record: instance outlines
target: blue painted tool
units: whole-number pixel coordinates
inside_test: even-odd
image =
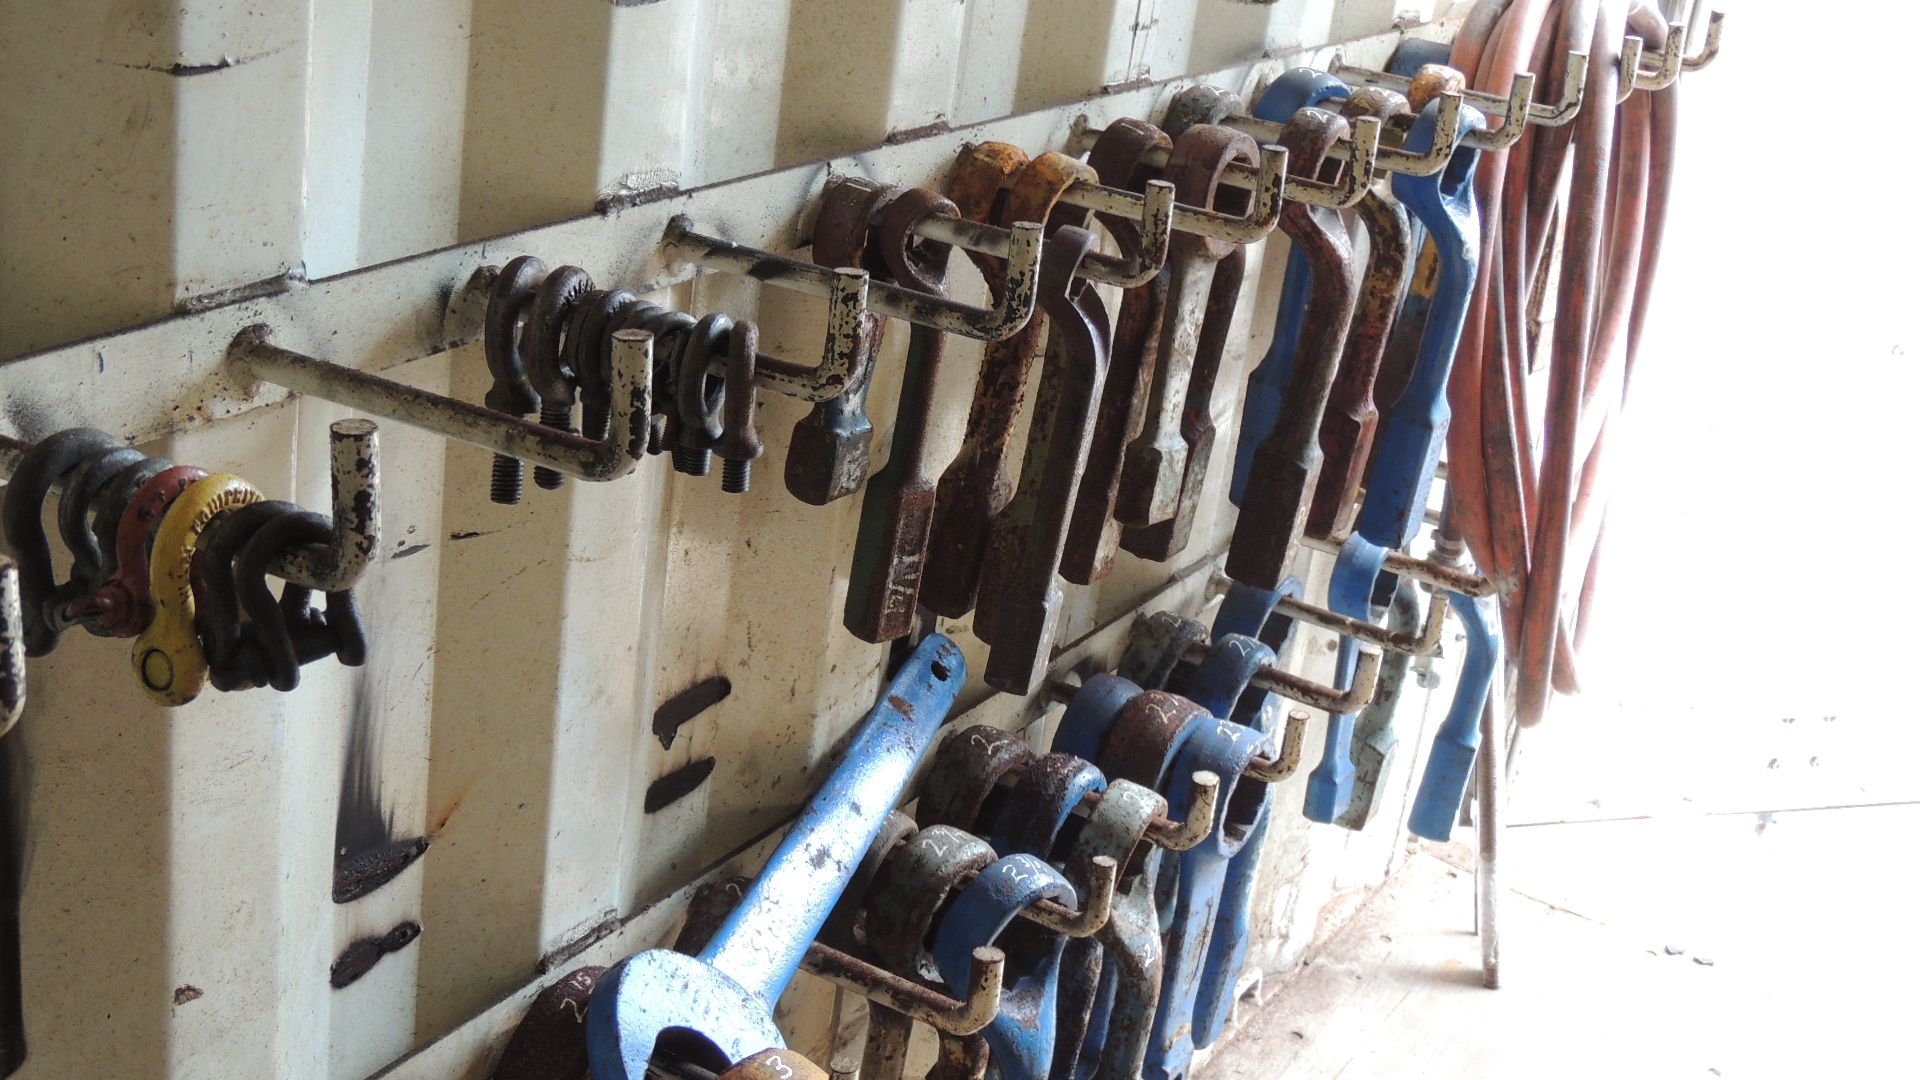
[[[1130,680],[1114,674],[1101,673],[1090,676],[1072,696],[1056,728],[1051,747],[1056,752],[1069,753],[1090,761],[1098,761],[1107,733],[1127,702],[1141,693],[1143,688]]]
[[[1472,181],[1481,152],[1463,143],[1441,172],[1425,178],[1398,174],[1392,179],[1392,191],[1414,219],[1424,225],[1439,258],[1439,274],[1409,383],[1383,423],[1364,502],[1354,531],[1389,549],[1402,549],[1415,537],[1424,519],[1430,487],[1450,416],[1445,390],[1478,271],[1480,225]],[[1438,100],[1424,108],[1405,142],[1416,153],[1431,146],[1439,108]],[[1460,112],[1462,134],[1483,130],[1486,122],[1480,111],[1467,107]]]
[[[1166,934],[1161,999],[1154,1018],[1143,1076],[1147,1080],[1179,1080],[1187,1075],[1194,1049],[1193,1019],[1216,914],[1231,862],[1258,824],[1270,802],[1261,791],[1245,789],[1248,783],[1265,788],[1265,783],[1242,775],[1256,756],[1275,756],[1273,740],[1263,733],[1230,721],[1208,718],[1186,740],[1173,766],[1171,779],[1164,791],[1172,815],[1184,817],[1191,802],[1193,772],[1209,770],[1222,779],[1213,834],[1204,842],[1180,855],[1179,879]]]
[[[1218,900],[1194,1003],[1190,1038],[1195,1046],[1209,1046],[1223,1031],[1236,995],[1238,977],[1247,955],[1254,887],[1263,841],[1271,814],[1271,785],[1262,784],[1255,820],[1241,849],[1230,857]],[[1278,728],[1279,699],[1270,693],[1257,692],[1251,713],[1241,708],[1254,677],[1267,665],[1277,663],[1276,652],[1255,638],[1239,633],[1218,634],[1206,659],[1186,682],[1188,696],[1217,718],[1231,720],[1270,739]]]
[[[945,636],[933,633],[917,647],[860,725],[840,764],[805,807],[741,902],[697,957],[656,949],[636,954],[608,970],[595,988],[585,1016],[588,1053],[594,1080],[642,1080],[661,1036],[668,1035],[672,1051],[716,1072],[764,1049],[786,1045],[773,1018],[773,1007],[903,792],[967,677],[961,648]],[[957,985],[965,986],[964,962]]]
[[[1390,774],[1398,745],[1394,721],[1413,656],[1395,649],[1385,653],[1374,697],[1357,717],[1351,744],[1355,778],[1347,809],[1334,823],[1353,831],[1360,831],[1371,821],[1378,804],[1377,795],[1383,780]],[[1393,633],[1413,638],[1423,625],[1419,589],[1412,581],[1400,579],[1386,613],[1386,628]]]
[[[1070,704],[1053,745],[1090,748],[1111,782],[1125,781],[1160,790],[1187,740],[1211,718],[1190,700],[1162,691],[1142,691],[1135,683],[1113,676],[1094,676]],[[1131,951],[1153,966],[1157,977],[1152,985],[1130,982],[1123,987],[1114,966],[1105,967],[1076,1066],[1076,1076],[1082,1080],[1098,1075],[1103,1080],[1133,1080],[1145,1057],[1157,1010],[1163,959],[1154,934]],[[1165,914],[1155,896],[1167,875],[1179,866],[1156,848],[1145,852],[1138,879],[1130,883],[1129,893],[1141,906],[1140,919],[1159,929]],[[1216,816],[1227,795],[1222,792],[1216,805]],[[1085,704],[1080,701],[1090,690],[1095,693]]]
[[[1090,762],[1073,754],[1056,751],[1037,758],[1025,768],[1003,800],[989,839],[999,852],[1032,854],[1060,866],[1071,847],[1079,863],[1071,882],[1090,883],[1094,867],[1089,859],[1079,859],[1078,841],[1086,824],[1074,811],[1091,795],[1109,793],[1106,777]],[[1104,931],[1112,924],[1113,914],[1096,935],[1069,940],[1058,968],[1058,991],[1054,1049],[1049,1071],[1052,1075],[1069,1076],[1089,1023],[1104,959]],[[1127,865],[1132,853],[1130,848],[1112,856],[1117,867]],[[1116,876],[1116,910],[1124,898]],[[1143,792],[1163,807],[1156,794]]]
[[[1394,175],[1393,194],[1426,229],[1439,260],[1439,274],[1409,383],[1383,423],[1365,498],[1352,534],[1343,546],[1329,583],[1329,606],[1339,614],[1368,619],[1377,587],[1394,588],[1391,579],[1381,583],[1380,571],[1388,551],[1405,548],[1419,532],[1450,415],[1445,390],[1477,274],[1479,227],[1472,182],[1480,151],[1462,144],[1441,172],[1429,177]],[[1332,824],[1348,811],[1355,774],[1350,750],[1355,716],[1344,714],[1329,718],[1323,757],[1309,778],[1304,813],[1310,820]],[[1431,147],[1440,105],[1437,100],[1425,107],[1406,140],[1407,148],[1418,153]],[[1357,653],[1354,641],[1342,640],[1336,681],[1350,680]],[[1462,108],[1460,123],[1463,133],[1485,128],[1484,116],[1472,108]]]
[[[1229,496],[1231,503],[1241,505],[1251,470],[1254,452],[1278,422],[1284,390],[1292,371],[1294,357],[1304,325],[1313,276],[1303,251],[1297,245],[1289,251],[1273,336],[1266,354],[1249,378],[1243,405]],[[1286,122],[1300,109],[1349,96],[1349,87],[1334,76],[1305,67],[1285,71],[1263,92],[1251,115],[1263,120]]]
[[[1502,650],[1496,601],[1492,597],[1461,598],[1454,605],[1468,636],[1466,654],[1458,678],[1458,685],[1447,715],[1436,734],[1409,816],[1409,830],[1419,836],[1440,841],[1449,839],[1465,793],[1480,740],[1479,721],[1489,695],[1493,677],[1499,669]]]
[[[983,1032],[993,1054],[989,1072],[1006,1080],[1044,1080],[1051,1064],[1055,1034],[1058,972],[1065,938],[1017,916],[1043,899],[1077,908],[1079,901],[1075,890],[1059,872],[1043,860],[1032,855],[1016,854],[1002,857],[987,867],[954,899],[935,932],[932,953],[936,965],[948,987],[966,988],[974,949],[992,945],[1006,952],[1006,964],[999,1012]]]
[[[1254,827],[1241,856],[1232,861],[1201,981],[1206,990],[1197,998],[1194,1022],[1194,1043],[1204,1048],[1217,1040],[1230,1016],[1240,971],[1244,967],[1250,934],[1252,892],[1259,858],[1273,814],[1270,810]],[[1212,629],[1213,638],[1223,642],[1238,636],[1256,636],[1278,660],[1289,644],[1295,624],[1291,618],[1273,610],[1283,598],[1298,598],[1303,591],[1298,578],[1288,577],[1276,589],[1264,590],[1238,583],[1231,584],[1216,613]],[[1276,729],[1282,700],[1276,694],[1242,688],[1229,718],[1272,736]],[[1303,733],[1290,725],[1284,739],[1296,743]]]
[[[1322,759],[1308,777],[1303,813],[1310,820],[1332,824],[1348,807],[1356,774],[1351,757],[1351,742],[1356,716],[1347,713],[1328,716]],[[1336,613],[1364,619],[1369,616],[1371,591],[1390,551],[1356,532],[1344,541],[1328,584],[1328,607]],[[1357,643],[1350,637],[1342,637],[1336,661],[1335,685],[1349,684],[1358,658]]]

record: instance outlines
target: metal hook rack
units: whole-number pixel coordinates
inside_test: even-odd
[[[1506,96],[1470,89],[1460,91],[1464,102],[1482,111],[1488,118],[1502,120],[1502,126],[1466,143],[1482,149],[1501,149],[1517,141],[1527,124],[1549,127],[1564,126],[1577,116],[1584,100],[1588,54],[1574,49],[1567,54],[1560,99],[1551,104],[1532,102],[1537,77],[1531,72],[1517,72]],[[1327,67],[1330,73],[1350,84],[1374,86],[1405,93],[1413,87],[1415,78],[1349,64],[1337,55]],[[1510,126],[1516,128],[1510,136],[1499,134]],[[1518,124],[1509,123],[1516,117],[1520,118]]]
[[[1243,245],[1263,240],[1278,224],[1282,199],[1288,198],[1287,151],[1280,146],[1262,145],[1260,167],[1231,166],[1222,181],[1232,186],[1244,188],[1253,192],[1247,213],[1238,217],[1177,203],[1172,206],[1171,227],[1183,233]],[[1076,184],[1069,188],[1061,201],[1095,211],[1132,216],[1144,197],[1124,190],[1096,184]],[[1073,152],[1083,152],[1101,132],[1080,126],[1077,118]],[[1154,167],[1165,166],[1168,151],[1160,150],[1146,153],[1141,160]],[[1171,192],[1171,185],[1163,181],[1151,181],[1149,185],[1165,184]]]
[[[805,971],[948,1035],[967,1036],[983,1030],[998,1015],[1006,959],[1003,950],[987,945],[973,950],[964,1000],[956,999],[819,941],[811,944],[801,966]]]
[[[1375,152],[1374,161],[1377,168],[1413,176],[1431,175],[1444,169],[1457,146],[1464,141],[1471,145],[1478,145],[1492,133],[1472,132],[1462,136],[1461,113],[1465,100],[1461,92],[1449,91],[1442,94],[1432,147],[1424,152],[1413,152],[1394,145],[1380,145]],[[1278,140],[1287,124],[1283,121],[1266,120],[1245,113],[1237,113],[1225,117],[1221,122],[1226,126],[1248,133],[1264,141]],[[1356,151],[1349,139],[1343,139],[1335,143],[1328,157],[1350,161]],[[1526,93],[1531,94],[1531,76],[1526,84]]]
[[[1006,277],[996,293],[1000,300],[991,308],[982,308],[883,282],[869,282],[866,271],[855,268],[828,268],[789,256],[765,251],[695,231],[687,215],[677,215],[669,222],[663,240],[663,253],[700,268],[754,278],[764,283],[829,300],[833,320],[842,319],[841,308],[848,308],[854,324],[869,311],[977,340],[998,341],[1011,336],[1025,326],[1034,311],[1043,225],[1025,222],[1013,224],[1006,242]],[[835,357],[834,331],[830,321],[828,357]]]
[[[1687,26],[1686,21],[1670,21],[1663,47],[1657,58],[1657,65],[1651,70],[1643,69],[1640,64],[1645,54],[1645,42],[1637,36],[1628,36],[1623,43],[1620,62],[1622,72],[1632,72],[1631,79],[1623,79],[1619,100],[1623,101],[1636,89],[1655,91],[1671,86],[1680,76],[1685,57]]]
[[[1095,252],[1083,259],[1076,276],[1129,289],[1150,281],[1160,272],[1170,249],[1177,211],[1172,184],[1158,180],[1149,182],[1144,196],[1083,182],[1073,183],[1059,201],[1072,205],[1110,211],[1139,219],[1141,246],[1132,259]],[[924,219],[911,230],[919,238],[1002,259],[1008,258],[1013,249],[1013,237],[1009,230],[959,217],[932,216]],[[834,177],[827,182],[874,190],[885,186],[862,176]]]
[[[1347,166],[1339,180],[1328,182],[1287,176],[1288,164],[1286,148],[1268,143],[1261,146],[1261,165],[1257,168],[1239,164],[1229,166],[1221,176],[1222,184],[1255,192],[1255,210],[1263,208],[1267,188],[1277,186],[1278,198],[1325,207],[1345,208],[1356,204],[1372,184],[1381,147],[1382,126],[1376,118],[1366,117],[1351,121],[1351,142],[1346,144]],[[1245,219],[1227,218],[1194,208],[1176,206],[1175,229],[1244,245],[1264,238],[1278,223],[1278,203],[1275,199],[1271,221],[1251,222],[1256,215],[1251,209]],[[1104,130],[1092,126],[1083,114],[1074,119],[1067,152],[1076,154],[1085,153]],[[1149,167],[1164,168],[1171,152],[1153,149],[1139,159]],[[1182,227],[1181,211],[1193,215],[1193,228]],[[1215,219],[1211,225],[1200,224],[1209,219]]]
[[[299,586],[322,592],[340,592],[351,588],[361,579],[377,555],[380,533],[380,481],[378,427],[365,419],[343,419],[329,425],[330,483],[333,536],[327,545],[307,545],[289,551],[269,565],[269,572]],[[32,443],[0,435],[0,476],[11,477]],[[0,629],[0,654],[5,650],[4,629]],[[0,659],[0,678],[4,678],[4,661]],[[0,688],[0,707],[4,707],[4,690]],[[63,485],[57,480],[52,488],[59,491]],[[4,592],[0,592],[0,604],[6,603]]]
[[[1719,54],[1724,13],[1716,9],[1710,11],[1704,40],[1701,49],[1696,54],[1682,58],[1682,69],[1686,72],[1698,71],[1711,65]]]
[[[507,455],[589,481],[611,481],[629,473],[645,453],[645,436],[650,409],[652,336],[642,331],[622,330],[613,335],[612,365],[613,411],[607,438],[590,439],[275,346],[270,342],[271,328],[258,324],[242,331],[229,345],[225,361],[241,375]]]
[[[1484,576],[1444,563],[1421,559],[1396,551],[1385,556],[1382,572],[1409,578],[1440,590],[1450,591],[1471,598],[1496,595],[1498,588]],[[1338,555],[1345,538],[1308,535],[1301,539],[1305,546],[1330,554]]]

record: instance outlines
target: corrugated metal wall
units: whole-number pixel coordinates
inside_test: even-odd
[[[31,670],[33,705],[13,743],[31,818],[23,919],[30,1061],[21,1076],[366,1077],[424,1046],[394,1076],[473,1075],[539,979],[543,957],[608,931],[582,958],[618,956],[671,930],[676,892],[796,808],[820,775],[819,761],[870,702],[886,650],[856,642],[838,623],[858,499],[816,509],[789,499],[771,474],[745,499],[652,465],[633,478],[496,507],[484,497],[485,454],[388,423],[384,557],[359,591],[374,645],[366,668],[311,667],[296,694],[211,695],[178,711],[149,707],[126,678],[123,643],[73,637]],[[605,195],[699,185],[1138,85],[1383,32],[1440,15],[1433,0],[1317,0],[1270,6],[1155,0],[891,0],[880,2],[357,0],[299,3],[3,0],[0,35],[0,355],[12,355],[245,295],[586,213]],[[1296,780],[1268,851],[1260,963],[1298,954],[1329,896],[1379,879],[1402,844],[1395,802],[1363,836],[1300,827]],[[300,400],[187,430],[149,448],[179,461],[241,472],[270,496],[326,506],[326,424],[342,410]],[[771,350],[800,355],[819,341],[818,307],[709,277],[670,296],[681,307],[759,316]],[[335,856],[418,835],[433,840],[426,857],[385,888],[347,905],[329,900]],[[1112,622],[1162,588],[1170,568],[1128,560],[1106,584],[1071,598],[1063,642]],[[1247,345],[1220,382],[1222,438],[1229,438],[1247,358],[1264,350],[1283,244],[1259,257],[1241,309]],[[409,919],[425,932],[345,990],[329,987],[327,969],[344,947]],[[733,695],[667,740],[648,729],[660,700],[716,672],[732,680]],[[412,362],[388,374],[477,401],[485,366],[468,348]],[[704,756],[717,766],[698,791],[654,814],[643,807],[651,780]],[[787,1016],[803,1050],[824,1046],[828,994],[806,986]],[[974,350],[958,349],[933,460],[955,442]],[[1232,515],[1220,499],[1202,510],[1189,568],[1222,545]],[[761,423],[775,464],[801,405],[763,397]],[[873,396],[877,445],[885,445],[899,363],[883,361]],[[997,698],[978,715],[1017,727],[1040,707]],[[1331,641],[1314,637],[1296,665],[1326,673]],[[1207,575],[1193,573],[1158,603],[1194,604]],[[7,395],[9,428],[30,436],[45,430]],[[1111,649],[1116,629],[1082,647]]]

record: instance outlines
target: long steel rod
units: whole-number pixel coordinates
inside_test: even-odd
[[[615,333],[612,368],[614,410],[607,439],[589,439],[272,345],[260,329],[237,336],[228,351],[228,364],[249,377],[412,426],[591,481],[609,481],[630,473],[645,450],[636,436],[644,437],[652,359],[652,336],[638,330]]]

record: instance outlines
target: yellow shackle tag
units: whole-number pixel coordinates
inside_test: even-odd
[[[149,585],[154,617],[132,646],[132,662],[136,680],[151,699],[163,705],[180,706],[194,699],[203,687],[209,668],[195,629],[195,604],[190,583],[191,564],[198,543],[208,525],[223,512],[261,500],[261,494],[236,474],[221,473],[208,476],[190,485],[169,507],[153,539],[149,568]]]

